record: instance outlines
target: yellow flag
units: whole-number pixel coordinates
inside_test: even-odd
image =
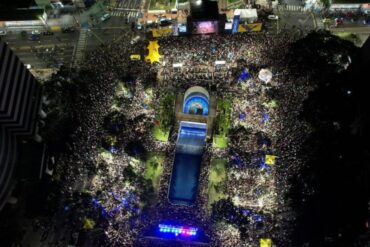
[[[260,239],[260,247],[272,247],[272,240],[268,238],[264,238]]]
[[[271,155],[266,155],[265,158],[265,164],[270,165],[275,165],[276,159],[277,156]]]

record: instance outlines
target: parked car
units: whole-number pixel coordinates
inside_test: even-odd
[[[331,19],[329,18],[325,18],[321,21],[324,23],[330,24],[331,23]]]
[[[345,14],[347,18],[352,18],[354,15],[354,13],[352,12],[349,12],[345,13]]]
[[[270,20],[278,20],[279,19],[277,15],[269,15],[266,17]]]
[[[62,33],[71,33],[75,32],[75,28],[73,27],[63,27],[62,29]]]
[[[170,19],[162,18],[161,20],[160,18],[159,25],[163,27],[165,26],[168,26],[172,24],[172,20]]]
[[[101,18],[102,23],[103,22],[107,20],[111,17],[111,15],[107,13],[108,14],[104,14]]]
[[[46,31],[42,33],[43,35],[48,36],[54,35],[54,32],[48,31]]]
[[[0,36],[5,36],[7,34],[6,30],[0,30]]]
[[[64,5],[60,2],[54,2],[56,3],[52,3],[50,4],[53,9],[60,9],[64,7]]]
[[[39,30],[34,30],[30,33],[33,35],[40,35],[41,34]]]
[[[30,40],[35,41],[39,41],[40,39],[40,35],[34,34],[32,34],[29,38]]]
[[[335,18],[335,25],[336,27],[343,24],[343,18]]]

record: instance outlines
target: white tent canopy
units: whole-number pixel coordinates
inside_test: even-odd
[[[247,20],[249,21],[253,21],[257,20],[258,16],[257,13],[257,9],[237,9],[234,11],[234,15],[239,15],[241,21]]]

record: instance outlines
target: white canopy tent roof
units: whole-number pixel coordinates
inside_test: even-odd
[[[240,16],[240,20],[257,20],[258,16],[257,13],[257,9],[237,9],[234,11],[234,15],[238,15]]]

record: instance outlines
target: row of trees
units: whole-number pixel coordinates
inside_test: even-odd
[[[296,247],[308,242],[312,246],[353,246],[355,239],[365,231],[365,223],[369,216],[368,211],[369,192],[370,184],[368,179],[370,174],[368,163],[370,151],[366,144],[370,133],[366,127],[369,123],[370,111],[365,107],[367,103],[366,86],[361,78],[362,70],[364,65],[359,57],[359,51],[350,43],[324,32],[310,34],[295,44],[292,48],[294,67],[295,73],[311,72],[313,81],[316,88],[304,103],[304,111],[300,114],[304,120],[310,123],[314,131],[303,145],[300,156],[306,158],[308,162],[297,177],[293,178],[292,182],[294,186],[291,192],[294,200],[294,207],[299,216],[296,221],[297,226],[293,237]],[[346,69],[350,59],[353,63]]]

